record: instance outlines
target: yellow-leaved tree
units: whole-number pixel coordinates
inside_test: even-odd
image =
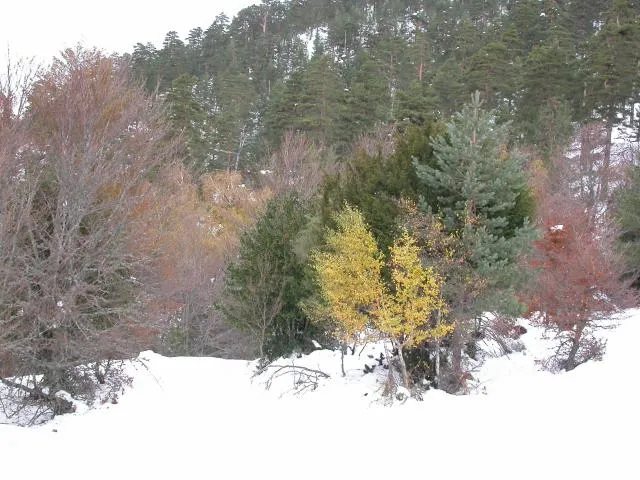
[[[436,313],[438,320],[447,307],[441,296],[442,278],[431,268],[423,267],[420,260],[420,249],[413,238],[406,230],[394,243],[390,250],[389,266],[391,270],[391,285],[385,289],[382,299],[379,303],[379,307],[375,312],[377,329],[388,335],[397,351],[403,383],[406,387],[410,383],[404,356],[404,349],[413,347],[427,341],[436,341],[452,332],[454,326],[438,322],[432,326],[430,321],[432,314]]]
[[[327,250],[313,254],[312,265],[316,272],[321,294],[326,306],[328,315],[334,320],[339,339],[344,343],[356,341],[358,335],[369,325],[375,326],[378,331],[390,339],[398,352],[400,372],[404,386],[408,388],[410,381],[404,357],[404,349],[418,345],[426,341],[438,341],[452,331],[453,327],[438,321],[432,324],[432,317],[438,319],[447,308],[441,296],[442,279],[433,269],[423,267],[420,260],[420,250],[414,238],[406,231],[397,239],[391,248],[387,264],[391,272],[391,281],[386,285],[382,275],[384,259],[360,212],[347,204],[343,211],[336,216],[337,230],[329,230],[327,237]]]
[[[337,338],[344,344],[356,341],[358,336],[372,319],[371,311],[381,299],[383,292],[383,285],[381,278],[383,259],[373,236],[367,227],[360,212],[347,204],[336,217],[337,229],[328,231],[326,239],[326,250],[312,254],[312,264],[316,273],[322,297],[326,304],[328,316],[332,318],[335,324]]]

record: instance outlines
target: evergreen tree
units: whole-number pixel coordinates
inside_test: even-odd
[[[158,85],[159,80],[157,68],[158,58],[158,50],[150,43],[145,44],[137,43],[134,48],[132,56],[132,65],[134,73],[139,77],[144,80],[144,84],[147,91],[153,91]]]
[[[576,98],[577,89],[579,84],[577,74],[578,69],[575,53],[569,47],[553,37],[547,42],[533,48],[526,60],[523,69],[522,86],[527,95],[521,95],[518,105],[518,120],[515,124],[524,134],[527,141],[531,144],[536,144],[542,138],[541,125],[542,111],[563,103],[565,104]]]
[[[342,136],[340,119],[342,115],[344,87],[331,58],[327,55],[312,58],[304,74],[304,87],[298,107],[300,114],[299,120],[302,131],[306,132],[310,138],[320,141],[326,145],[331,145],[340,140]]]
[[[270,200],[264,213],[255,226],[246,232],[241,238],[237,260],[228,267],[224,297],[219,307],[228,322],[238,328],[250,332],[256,341],[262,359],[272,359],[289,354],[295,350],[306,350],[311,347],[311,339],[317,339],[318,328],[309,322],[299,305],[301,300],[310,295],[311,287],[305,276],[305,265],[296,252],[296,240],[301,231],[305,228],[308,209],[293,193]]]
[[[384,79],[382,66],[379,61],[373,58],[364,51],[357,57],[353,83],[346,89],[344,111],[344,132],[348,137],[353,138],[377,124],[390,120],[389,115],[391,108],[391,99],[388,86]]]
[[[636,279],[636,286],[638,286],[638,279],[640,279],[640,167],[636,166],[629,171],[629,184],[618,194],[617,217],[621,232],[620,240],[623,250],[627,257],[628,269],[627,276]]]
[[[160,88],[164,91],[168,90],[175,79],[182,74],[188,72],[187,64],[186,49],[184,42],[179,37],[176,31],[171,31],[167,33],[163,42],[163,47],[159,53],[158,61],[160,84]]]
[[[605,26],[593,36],[588,46],[587,69],[588,74],[585,103],[587,107],[610,125],[618,121],[618,114],[629,116],[633,104],[638,100],[640,51],[637,47],[640,43],[640,16],[633,8],[629,0],[614,0],[610,8],[605,14]]]
[[[328,178],[323,187],[321,206],[323,223],[331,226],[334,215],[340,211],[345,202],[359,209],[382,250],[387,250],[398,233],[397,219],[400,212],[398,203],[401,197],[415,198],[417,180],[409,159],[396,157],[384,158],[380,155],[370,156],[363,152],[358,152],[353,157],[346,160],[346,167],[343,172]]]
[[[476,53],[469,59],[467,71],[467,80],[469,87],[482,93],[488,108],[499,109],[506,114],[510,113],[517,94],[520,71],[520,65],[504,42],[491,42]]]
[[[433,144],[436,162],[433,166],[416,164],[417,173],[432,201],[425,208],[433,211],[442,219],[442,230],[457,239],[455,247],[447,254],[457,259],[445,277],[444,297],[450,307],[450,314],[456,323],[453,346],[453,383],[450,388],[456,389],[462,372],[461,353],[473,320],[480,318],[483,312],[490,311],[514,315],[522,312],[513,290],[522,279],[523,273],[517,263],[519,256],[526,251],[533,238],[533,230],[527,225],[527,218],[532,215],[531,209],[524,208],[528,197],[527,178],[522,170],[523,159],[508,152],[508,129],[497,125],[494,114],[481,111],[479,97],[475,95],[472,104],[466,106],[447,126],[447,135],[434,139]]]
[[[447,118],[462,106],[467,95],[470,91],[464,81],[464,73],[460,64],[451,57],[439,66],[432,81],[431,88],[435,97],[439,112],[442,118]]]
[[[200,172],[207,170],[208,160],[208,134],[210,129],[207,115],[196,96],[197,77],[184,74],[173,80],[171,88],[167,94],[168,112],[168,117],[174,133],[183,137],[185,149],[185,163],[195,171]]]

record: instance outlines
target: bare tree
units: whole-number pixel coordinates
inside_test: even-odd
[[[638,147],[631,142],[619,142],[612,144],[611,132],[607,124],[602,122],[592,122],[581,127],[573,141],[573,146],[566,158],[556,157],[553,162],[554,176],[554,189],[567,189],[574,193],[597,221],[607,222],[614,203],[614,197],[618,188],[623,184],[627,167],[635,161]]]
[[[361,151],[371,157],[375,157],[379,155],[384,159],[391,157],[395,153],[396,135],[395,125],[383,125],[378,127],[371,132],[363,133],[356,141],[353,147],[353,153],[354,155]]]
[[[251,189],[242,184],[242,177],[236,173],[221,173],[207,174],[194,181],[192,175],[183,166],[175,166],[156,175],[149,189],[144,207],[139,210],[139,231],[135,231],[136,249],[140,256],[153,256],[154,287],[149,298],[149,315],[156,319],[154,349],[166,355],[212,356],[247,358],[255,354],[254,344],[243,333],[225,323],[218,312],[211,307],[219,298],[228,261],[236,254],[239,233],[252,224],[269,196],[269,192]]]
[[[76,393],[92,393],[94,383],[108,383],[107,377],[121,373],[112,360],[132,356],[142,347],[137,328],[144,320],[145,289],[143,278],[149,278],[148,259],[132,254],[132,227],[138,220],[136,211],[144,200],[147,180],[161,162],[171,163],[173,148],[166,138],[161,107],[146,96],[143,89],[130,81],[128,67],[105,57],[96,50],[66,50],[31,88],[23,83],[22,90],[28,93],[29,109],[0,129],[0,347],[3,356],[12,359],[10,373],[21,380],[0,379],[13,393],[21,391],[48,404],[55,414],[68,411],[72,406],[55,395],[60,390]],[[92,363],[89,373],[77,366]]]
[[[284,136],[278,150],[272,153],[268,161],[267,184],[277,195],[292,190],[296,191],[301,198],[306,199],[312,196],[322,182],[326,173],[330,171],[332,167],[331,160],[327,158],[327,153],[325,148],[310,140],[304,133],[288,131]]]

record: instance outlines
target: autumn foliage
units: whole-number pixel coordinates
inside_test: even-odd
[[[557,351],[548,363],[549,368],[570,370],[592,358],[600,358],[605,344],[593,335],[596,329],[607,326],[603,319],[630,303],[632,299],[627,286],[619,279],[622,270],[621,260],[613,247],[613,230],[596,221],[597,216],[592,213],[579,198],[559,191],[548,195],[542,189],[539,202],[539,218],[542,236],[535,244],[535,251],[530,264],[537,272],[532,291],[533,295],[529,307],[537,322],[557,333],[559,342]]]
[[[374,328],[385,338],[389,338],[398,353],[399,369],[404,387],[409,387],[410,381],[404,357],[404,349],[417,346],[426,341],[435,341],[453,332],[452,326],[447,324],[431,324],[431,315],[446,312],[446,306],[441,297],[442,278],[431,268],[422,267],[419,249],[414,238],[406,231],[394,242],[386,262],[366,224],[361,213],[347,204],[343,211],[336,216],[337,229],[327,233],[327,250],[315,254],[313,262],[322,296],[326,303],[329,314],[334,320],[339,337],[344,342],[357,342],[368,327]],[[391,273],[390,281],[385,281],[383,270],[385,262]]]

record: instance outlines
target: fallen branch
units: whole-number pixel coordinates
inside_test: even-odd
[[[284,375],[293,374],[294,382],[294,389],[300,393],[310,387],[314,391],[317,387],[319,378],[330,378],[330,375],[322,371],[305,367],[293,365],[268,365],[258,371],[254,376],[257,376],[265,372],[270,368],[274,368],[275,370],[270,376],[265,383],[265,389],[269,390],[275,378],[278,378]],[[296,380],[296,373],[298,377]]]
[[[46,393],[41,389],[36,387],[29,387],[20,383],[1,377],[0,378],[0,382],[6,386],[23,392],[29,395],[29,398],[34,400],[41,401],[52,410],[53,415],[59,415],[76,411],[73,403],[54,394]]]

